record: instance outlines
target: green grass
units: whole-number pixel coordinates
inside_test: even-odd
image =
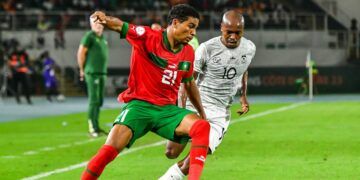
[[[360,177],[360,102],[325,102],[323,103],[310,103],[285,111],[271,114],[232,124],[229,129],[222,144],[214,155],[208,157],[202,179],[216,180],[251,179],[356,179]],[[61,168],[87,161],[105,141],[104,137],[82,144],[73,144],[77,142],[88,141],[85,113],[49,117],[23,121],[0,123],[0,179],[18,179]],[[169,160],[164,156],[165,146],[161,145],[137,151],[118,158],[107,167],[100,179],[156,179],[164,173],[176,160]],[[79,179],[83,167],[73,170],[49,176],[44,179]],[[253,104],[250,113],[246,116],[289,105],[290,104]],[[141,146],[164,140],[151,133],[136,142],[132,149]],[[101,120],[103,127],[107,123],[111,123],[118,114],[120,110],[104,110],[101,115]],[[238,105],[232,107],[234,120],[240,118],[234,113]],[[57,149],[49,151],[40,150],[46,147],[57,147]],[[24,155],[24,152],[35,151],[39,153],[32,155]],[[74,146],[61,148],[58,145],[73,145]]]

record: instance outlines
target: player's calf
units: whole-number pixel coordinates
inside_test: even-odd
[[[116,158],[117,154],[118,156],[118,152],[113,146],[107,145],[103,145],[101,149],[98,152],[90,161],[86,169],[83,173],[81,179],[84,180],[95,180],[100,176],[106,165]]]
[[[197,120],[192,126],[190,130],[189,136],[191,137],[192,141],[192,143],[190,151],[190,161],[189,176],[189,180],[196,180],[200,179],[201,174],[206,158],[208,150],[209,143],[210,123],[205,120]]]
[[[185,148],[186,144],[181,144],[170,141],[168,141],[166,146],[166,150],[165,154],[167,158],[171,159],[175,159],[176,158],[180,155],[184,148]]]
[[[85,170],[82,175],[81,179],[84,180],[95,180],[100,176],[104,169],[107,164],[108,164],[116,158],[118,154],[129,142],[132,136],[132,134],[131,130],[127,127],[123,125],[120,125],[116,124],[112,129],[109,135],[105,145],[102,146],[98,152],[89,162]]]

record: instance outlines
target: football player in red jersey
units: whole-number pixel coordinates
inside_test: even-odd
[[[173,6],[168,15],[168,27],[163,31],[157,31],[153,30],[149,27],[129,24],[115,17],[106,16],[104,12],[97,11],[90,16],[95,19],[96,23],[100,23],[109,29],[120,33],[120,38],[125,38],[132,46],[132,52],[130,66],[130,72],[128,84],[128,89],[119,95],[118,100],[125,103],[120,114],[115,121],[112,129],[105,143],[94,157],[90,161],[82,175],[82,179],[97,179],[101,174],[106,165],[112,161],[125,147],[129,147],[140,137],[151,131],[169,140],[179,143],[185,144],[191,137],[192,143],[190,151],[190,161],[189,180],[195,180],[200,179],[201,174],[208,151],[210,126],[206,119],[201,102],[198,89],[193,79],[193,70],[194,52],[191,46],[187,44],[194,36],[199,23],[199,14],[195,9],[188,5],[184,4]],[[180,83],[184,83],[185,88],[189,98],[195,107],[200,116],[193,112],[176,106],[177,95]]]

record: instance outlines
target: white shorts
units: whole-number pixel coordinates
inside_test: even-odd
[[[209,140],[209,147],[211,151],[211,154],[213,154],[222,141],[225,134],[228,128],[230,121],[230,114],[226,108],[221,108],[213,105],[209,105],[203,104],[204,110],[211,127],[210,131]],[[187,104],[187,109],[192,110],[196,112],[195,108],[191,105]]]

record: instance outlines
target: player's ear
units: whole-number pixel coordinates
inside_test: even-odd
[[[225,28],[224,30],[224,25],[225,24],[221,23],[221,29],[220,27],[221,32],[224,32]]]
[[[174,28],[177,28],[180,22],[178,19],[173,19],[172,24]]]

